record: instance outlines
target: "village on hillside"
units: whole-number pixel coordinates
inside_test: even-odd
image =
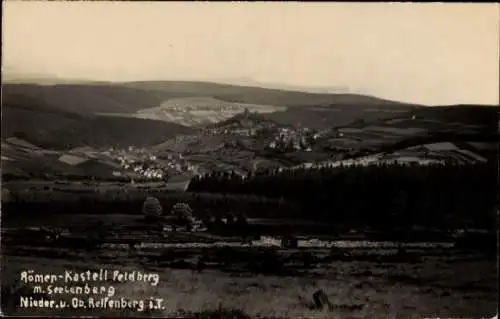
[[[420,118],[413,115],[396,117],[376,122],[355,121],[350,125],[321,130],[302,126],[293,127],[281,125],[269,120],[264,115],[245,110],[232,118],[199,130],[196,134],[178,135],[154,147],[112,147],[105,149],[86,146],[65,150],[44,149],[18,137],[10,137],[2,141],[2,159],[5,173],[22,175],[24,171],[35,167],[37,163],[46,162],[59,177],[85,174],[97,177],[126,178],[132,181],[159,181],[177,183],[212,170],[229,171],[244,175],[261,167],[302,168],[401,163],[424,165],[454,162],[463,164],[488,162],[483,152],[492,150],[492,144],[473,141],[437,141],[422,142],[392,150],[383,150],[388,145],[392,145],[410,138],[425,137],[437,129],[444,132],[456,130],[457,123],[447,123]],[[281,156],[290,156],[299,154],[299,162],[285,167],[275,161]],[[466,129],[474,133],[479,128],[469,124]],[[330,154],[329,158],[325,158],[324,154]]]

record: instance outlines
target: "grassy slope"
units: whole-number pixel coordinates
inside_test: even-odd
[[[492,262],[464,260],[447,256],[439,257],[428,257],[424,263],[398,263],[334,262],[314,269],[315,275],[283,277],[273,275],[235,276],[230,273],[210,269],[199,273],[181,269],[168,269],[143,263],[127,255],[125,251],[116,249],[111,258],[115,264],[107,264],[93,258],[92,263],[80,261],[89,255],[82,254],[79,260],[75,259],[5,256],[3,276],[7,285],[24,269],[34,269],[36,273],[60,274],[69,269],[79,272],[88,270],[115,269],[122,271],[140,271],[159,274],[160,280],[157,286],[143,282],[114,284],[116,290],[114,298],[125,298],[135,300],[152,297],[164,298],[165,311],[158,313],[144,313],[128,310],[103,310],[90,312],[76,311],[56,312],[44,311],[48,316],[57,314],[107,316],[140,317],[179,317],[178,311],[199,312],[220,308],[239,309],[253,317],[284,318],[382,318],[386,317],[409,318],[413,316],[433,317],[466,314],[470,317],[490,317],[495,310],[494,266]],[[330,313],[310,309],[313,292],[322,288],[335,307]],[[94,284],[101,285],[101,281]]]
[[[428,143],[447,142],[452,142],[458,145],[465,146],[463,142],[468,141],[494,143],[498,143],[499,138],[498,133],[498,108],[493,106],[471,105],[457,105],[453,106],[444,106],[429,108],[415,110],[414,114],[423,120],[430,120],[442,122],[429,129],[429,134],[425,136],[410,136],[397,143],[383,147],[383,151],[392,151],[404,148]],[[470,147],[465,147],[476,153],[484,155],[493,160],[497,158],[496,152],[478,150]],[[420,127],[426,128],[426,123],[416,120],[421,123]],[[469,125],[475,126],[473,130],[469,131]],[[458,124],[454,127],[446,126],[450,124]]]
[[[498,130],[499,110],[498,106],[486,105],[447,105],[445,106],[427,108],[420,108],[413,111],[414,114],[420,118],[437,120],[445,122],[457,122],[469,125],[479,125],[484,127],[488,131],[494,131]]]
[[[17,132],[24,133],[26,140],[42,146],[60,148],[88,145],[98,147],[157,144],[167,138],[180,133],[190,133],[191,129],[177,124],[146,120],[115,117],[95,117],[93,112],[119,112],[130,113],[142,108],[155,106],[166,97],[160,97],[151,92],[145,92],[138,90],[102,85],[70,85],[42,86],[26,84],[18,85],[3,85],[2,118],[2,137],[12,136]]]
[[[11,136],[16,132],[24,133],[26,140],[42,146],[60,148],[88,145],[99,147],[107,147],[113,145],[147,145],[156,144],[173,135],[191,132],[191,129],[178,124],[138,119],[115,117],[95,117],[93,112],[105,112],[132,113],[140,109],[157,106],[160,102],[170,97],[179,97],[175,94],[160,94],[122,87],[115,87],[108,84],[80,84],[48,86],[29,84],[4,84],[2,88],[2,138]]]
[[[168,123],[157,121],[116,117],[98,117],[87,115],[78,115],[59,112],[47,112],[43,109],[31,110],[7,106],[2,107],[2,138],[9,137],[20,132],[24,135],[24,139],[37,145],[48,148],[64,149],[87,145],[95,147],[124,146],[132,145],[137,146],[159,144],[167,138],[180,133],[190,133],[192,129],[173,123]]]
[[[157,106],[162,101],[171,97],[179,97],[174,94],[157,94],[154,92],[147,92],[140,90],[116,86],[91,84],[80,84],[47,86],[30,84],[6,84],[2,86],[3,99],[3,103],[13,106],[25,106],[38,107],[43,104],[45,107],[49,106],[54,109],[80,114],[85,114],[97,112],[115,112],[132,113],[140,109]]]
[[[453,105],[449,106],[440,106],[414,109],[405,114],[400,114],[392,115],[388,118],[370,121],[366,121],[362,123],[351,123],[342,127],[356,128],[360,130],[360,133],[346,133],[345,137],[357,136],[363,138],[371,135],[364,129],[370,126],[380,126],[388,128],[405,129],[405,128],[412,129],[417,128],[425,130],[425,134],[418,133],[402,136],[395,133],[383,132],[377,134],[399,137],[396,142],[388,140],[384,147],[391,151],[407,147],[423,144],[450,141],[450,142],[459,143],[466,141],[486,142],[493,143],[498,140],[498,108],[494,106],[472,105]],[[411,115],[415,115],[417,119],[411,119]]]

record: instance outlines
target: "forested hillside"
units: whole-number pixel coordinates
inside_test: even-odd
[[[225,173],[214,173],[192,179],[189,191],[240,194],[250,194],[272,198],[281,198],[298,205],[298,217],[336,223],[346,223],[355,225],[382,228],[398,226],[405,227],[416,225],[432,227],[457,227],[465,225],[487,228],[494,226],[494,212],[497,190],[496,169],[495,164],[482,164],[462,166],[450,163],[446,165],[416,166],[390,165],[288,170],[284,171],[275,170],[242,178],[235,174]]]

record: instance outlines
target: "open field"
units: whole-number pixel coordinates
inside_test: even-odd
[[[277,111],[285,111],[286,107],[281,106],[263,105],[243,103],[228,102],[209,97],[197,97],[193,98],[182,98],[170,99],[163,102],[157,107],[141,109],[132,115],[137,118],[157,120],[176,123],[187,126],[197,126],[201,124],[210,124],[222,121],[241,113],[246,109],[251,112],[264,113],[271,113]],[[114,113],[103,113],[102,115],[112,116]]]
[[[172,316],[182,312],[200,312],[219,308],[238,309],[254,317],[301,318],[307,317],[326,318],[408,318],[448,316],[457,317],[461,314],[471,316],[492,317],[495,312],[496,298],[496,288],[491,284],[494,280],[488,281],[473,274],[493,270],[487,263],[447,260],[430,267],[431,259],[421,265],[399,264],[377,264],[360,262],[344,263],[332,263],[323,274],[315,277],[252,275],[236,276],[216,270],[208,270],[200,273],[181,269],[170,269],[160,266],[139,264],[126,257],[117,260],[116,264],[110,264],[88,259],[84,261],[23,257],[7,257],[4,262],[5,275],[15,276],[23,269],[32,269],[41,273],[61,273],[69,269],[74,271],[95,270],[106,268],[111,269],[148,271],[160,274],[160,284],[155,287],[145,283],[133,284],[121,284],[116,286],[116,296],[132,299],[146,298],[153,296],[164,299],[165,310],[154,315],[163,317]],[[334,303],[336,309],[330,312],[310,310],[311,294],[319,288],[323,289]],[[93,311],[86,314],[99,315],[125,315],[130,316],[141,315],[136,311],[117,312],[102,310],[97,313]],[[60,314],[74,315],[78,312],[59,311]],[[459,282],[456,278],[463,278]]]
[[[144,237],[130,228],[135,222],[123,219],[120,225],[115,224],[115,229],[129,227],[129,231],[122,231],[122,238],[91,250],[57,244],[52,246],[39,241],[30,244],[12,241],[2,243],[2,285],[12,285],[22,270],[31,269],[38,273],[62,274],[66,271],[80,272],[100,269],[151,272],[159,275],[159,285],[143,282],[128,283],[102,282],[95,284],[115,287],[114,298],[126,298],[132,300],[146,299],[152,296],[164,299],[164,310],[152,311],[98,309],[93,311],[68,309],[52,312],[45,310],[39,314],[147,316],[175,317],[184,314],[191,315],[221,308],[239,310],[253,318],[416,318],[424,316],[433,317],[491,317],[495,312],[497,293],[495,261],[481,254],[457,250],[451,246],[426,243],[409,245],[404,255],[398,254],[394,244],[368,244],[339,245],[335,248],[305,247],[294,249],[258,246],[222,247],[217,245],[197,247],[196,242],[221,242],[221,238],[209,234],[184,236],[180,233],[165,234],[157,233],[168,242],[183,242],[185,245],[148,245],[142,241],[160,240],[151,234]],[[330,311],[314,309],[312,302],[312,293],[321,288],[334,306]],[[83,216],[75,216],[72,222],[84,228],[93,224]],[[10,294],[2,299],[11,307],[15,301]],[[58,226],[47,218],[44,226]],[[73,296],[65,295],[62,299],[70,302]],[[236,239],[226,238],[227,243]],[[56,300],[60,296],[48,296]]]
[[[152,297],[164,299],[164,309],[140,311],[129,309],[42,309],[38,314],[53,315],[81,315],[191,317],[209,312],[240,311],[238,318],[410,318],[433,317],[492,317],[495,312],[498,292],[496,259],[493,252],[456,246],[450,241],[425,235],[423,239],[403,244],[366,238],[362,232],[337,231],[333,222],[318,235],[313,231],[329,224],[280,219],[248,218],[249,231],[187,233],[166,231],[156,224],[144,224],[140,211],[146,191],[162,193],[155,183],[135,191],[118,183],[98,183],[90,185],[60,181],[14,181],[6,184],[13,192],[22,193],[27,205],[11,206],[2,202],[2,306],[6,313],[23,314],[23,309],[14,310],[22,295],[33,295],[31,285],[21,285],[18,291],[8,291],[23,270],[31,269],[37,272],[64,274],[64,271],[108,270],[152,272],[159,275],[159,283],[155,286],[148,283],[134,283],[98,282],[93,284],[116,287],[112,299],[144,300]],[[194,193],[164,193],[157,196],[167,211],[176,201],[188,202],[195,211],[203,214],[205,208],[214,212],[224,211],[223,198],[239,204],[246,202],[246,209],[256,215],[276,213],[285,203],[278,199],[259,207],[259,198],[255,196]],[[258,235],[286,235],[291,233],[298,237],[298,247],[284,247],[272,240],[258,239]],[[312,294],[320,289],[324,291],[332,305],[331,309],[322,310],[312,304]],[[95,199],[97,195],[108,203],[99,203],[99,211],[90,211],[82,198]],[[40,227],[63,229],[59,238],[48,237]],[[44,296],[70,303],[74,295]],[[42,196],[55,196],[66,195],[69,201],[49,201]],[[272,234],[271,228],[285,229],[281,234]],[[48,210],[57,210],[60,214],[48,215]],[[60,189],[53,192],[45,187]],[[350,204],[349,213],[355,212]],[[476,204],[475,215],[480,211]]]

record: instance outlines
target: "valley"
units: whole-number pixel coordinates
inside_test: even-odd
[[[121,284],[116,289],[124,298],[146,298],[150,294],[163,297],[168,308],[156,315],[175,317],[224,318],[224,314],[239,318],[277,318],[318,317],[339,318],[410,317],[416,313],[435,316],[456,313],[493,314],[495,302],[494,227],[495,169],[498,158],[498,115],[496,106],[469,105],[425,107],[353,94],[317,94],[197,82],[157,82],[36,85],[9,84],[4,91],[2,112],[2,284],[3,308],[25,315],[9,303],[28,287],[12,281],[13,274],[30,265],[41,272],[59,272],[69,267],[91,269],[143,269],[160,274],[161,284],[157,287]],[[206,231],[181,229],[171,224],[176,205],[185,204]],[[146,222],[142,207],[147,197],[157,198],[164,222]],[[329,310],[313,302],[313,295],[321,290],[334,302]],[[114,316],[152,316],[152,312],[116,310]],[[195,299],[182,297],[195,291]]]

